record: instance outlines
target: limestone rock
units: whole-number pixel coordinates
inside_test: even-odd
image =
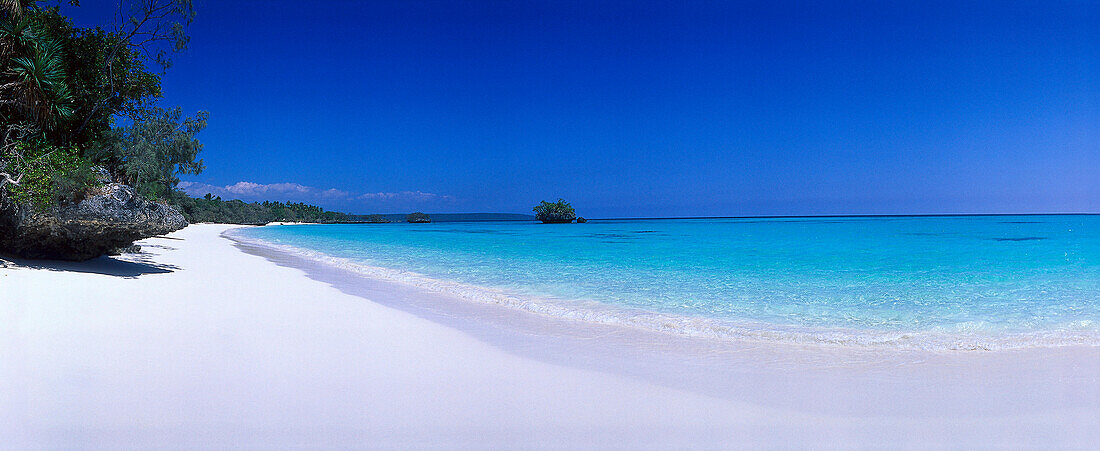
[[[131,187],[114,182],[99,188],[98,192],[77,203],[57,207],[47,212],[39,212],[25,206],[17,205],[0,192],[0,252],[9,253],[22,258],[71,260],[80,261],[106,254],[111,250],[128,247],[136,240],[172,232],[187,226],[187,222],[179,212],[166,205],[146,200],[137,195]]]

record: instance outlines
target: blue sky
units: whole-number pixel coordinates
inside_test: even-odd
[[[1100,4],[1093,2],[915,2],[393,1],[199,1],[190,47],[164,78],[165,104],[210,112],[210,126],[201,134],[207,171],[185,178],[187,190],[247,199],[300,200],[354,213],[427,212],[526,212],[540,199],[566,198],[589,217],[821,214],[1100,212]],[[83,0],[74,13],[79,24],[107,23],[113,10],[107,0]]]

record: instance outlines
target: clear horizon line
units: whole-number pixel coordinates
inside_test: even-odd
[[[1039,213],[926,213],[904,214],[825,214],[803,215],[754,215],[732,216],[680,216],[658,217],[622,217],[600,218],[585,218],[589,220],[632,220],[655,219],[736,219],[799,218],[830,218],[853,217],[947,217],[970,216],[1075,216],[1100,215],[1100,212],[1043,212]]]
[[[1042,212],[1038,213],[924,213],[902,214],[822,214],[800,215],[733,215],[711,216],[663,216],[621,217],[583,217],[587,220],[650,220],[673,219],[756,219],[809,218],[834,218],[857,217],[956,217],[979,216],[1079,216],[1100,215],[1100,212]],[[428,215],[466,215],[485,214],[518,215],[535,216],[528,213],[476,212],[446,213],[424,213]],[[346,213],[355,216],[386,215],[406,215],[410,213]]]

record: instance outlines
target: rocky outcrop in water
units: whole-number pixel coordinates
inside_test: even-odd
[[[536,218],[540,221],[547,224],[555,224],[572,223],[575,218],[572,215],[566,214],[549,213],[551,214],[538,215]]]
[[[427,214],[420,212],[415,212],[406,216],[406,221],[409,223],[431,223],[431,219]]]
[[[25,206],[17,205],[0,192],[0,252],[31,259],[86,260],[106,254],[113,250],[128,247],[136,240],[167,233],[187,227],[187,222],[179,212],[163,204],[148,201],[137,195],[131,187],[112,183],[104,186],[78,203],[57,207],[48,212],[39,212]]]

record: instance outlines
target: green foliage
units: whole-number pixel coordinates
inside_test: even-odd
[[[125,45],[119,35],[96,28],[74,29],[65,17],[57,16],[56,33],[62,35],[71,49],[67,69],[73,96],[74,120],[67,123],[66,132],[61,138],[93,149],[98,146],[100,140],[118,118],[131,122],[139,121],[138,113],[154,104],[161,96],[161,82],[159,76],[147,70],[139,52]]]
[[[271,202],[265,201],[260,204],[270,210],[275,217],[275,221],[290,222],[344,222],[348,221],[347,215],[343,213],[326,211],[321,207],[300,203],[288,202],[284,203],[280,202]]]
[[[54,6],[44,6],[33,0],[0,0],[0,137],[0,171],[22,178],[20,185],[6,184],[2,189],[18,201],[45,208],[60,202],[75,201],[95,183],[93,164],[106,168],[111,179],[132,184],[139,193],[152,198],[167,199],[181,174],[196,174],[204,168],[196,156],[203,149],[194,136],[206,126],[206,113],[201,112],[194,118],[184,118],[179,109],[162,109],[155,106],[161,95],[160,77],[145,68],[150,64],[168,68],[167,53],[184,49],[188,41],[185,30],[195,16],[192,0],[150,0],[120,1],[119,16],[124,18],[109,29],[77,27]],[[127,125],[113,129],[118,122]]]
[[[0,56],[4,57],[0,63],[4,67],[0,73],[2,102],[1,114],[10,120],[34,123],[43,130],[48,132],[56,130],[61,123],[73,117],[72,96],[67,79],[66,66],[67,51],[63,43],[50,34],[42,24],[43,12],[33,9],[27,14],[14,17],[8,15],[0,16]]]
[[[431,221],[430,217],[426,214],[421,212],[415,212],[406,216],[406,222],[413,223],[430,223]]]
[[[152,105],[161,95],[160,77],[147,69],[147,65],[159,66],[162,74],[171,64],[167,53],[185,50],[189,40],[184,30],[196,16],[192,0],[137,0],[124,2],[119,0],[119,17],[127,16],[109,29],[96,28],[74,28],[70,20],[59,14],[57,8],[44,8],[42,22],[52,36],[64,40],[70,54],[68,71],[76,100],[74,120],[65,139],[92,146],[103,131],[109,129],[114,118],[121,116],[136,122],[135,113]]]
[[[179,210],[189,222],[195,223],[204,222],[242,224],[265,224],[276,219],[269,209],[257,203],[248,203],[238,200],[224,201],[219,197],[212,196],[201,198],[192,198],[178,191],[174,191],[170,202],[176,205]]]
[[[194,136],[206,127],[207,113],[201,112],[194,118],[183,118],[180,108],[168,110],[153,107],[143,112],[139,121],[128,126],[114,129],[107,133],[104,146],[88,155],[93,161],[102,166],[143,195],[155,199],[166,199],[179,181],[178,174],[197,174],[203,170],[202,160],[195,160],[203,147]]]
[[[548,202],[544,200],[532,209],[536,214],[536,219],[545,223],[566,223],[571,222],[576,218],[574,209],[569,203],[560,198],[555,202]]]
[[[54,205],[77,201],[86,191],[96,185],[96,177],[91,165],[70,148],[57,148],[40,141],[15,143],[17,152],[24,158],[0,158],[0,167],[6,172],[23,174],[20,185],[6,185],[5,188],[13,200],[19,203],[31,206],[40,211],[45,211]]]
[[[363,216],[327,211],[320,207],[303,203],[287,202],[258,202],[248,203],[238,200],[225,201],[209,193],[199,198],[193,198],[179,191],[173,191],[169,201],[178,208],[188,221],[193,223],[204,222],[238,224],[265,224],[271,222],[340,223],[363,222],[389,222],[377,215]]]

